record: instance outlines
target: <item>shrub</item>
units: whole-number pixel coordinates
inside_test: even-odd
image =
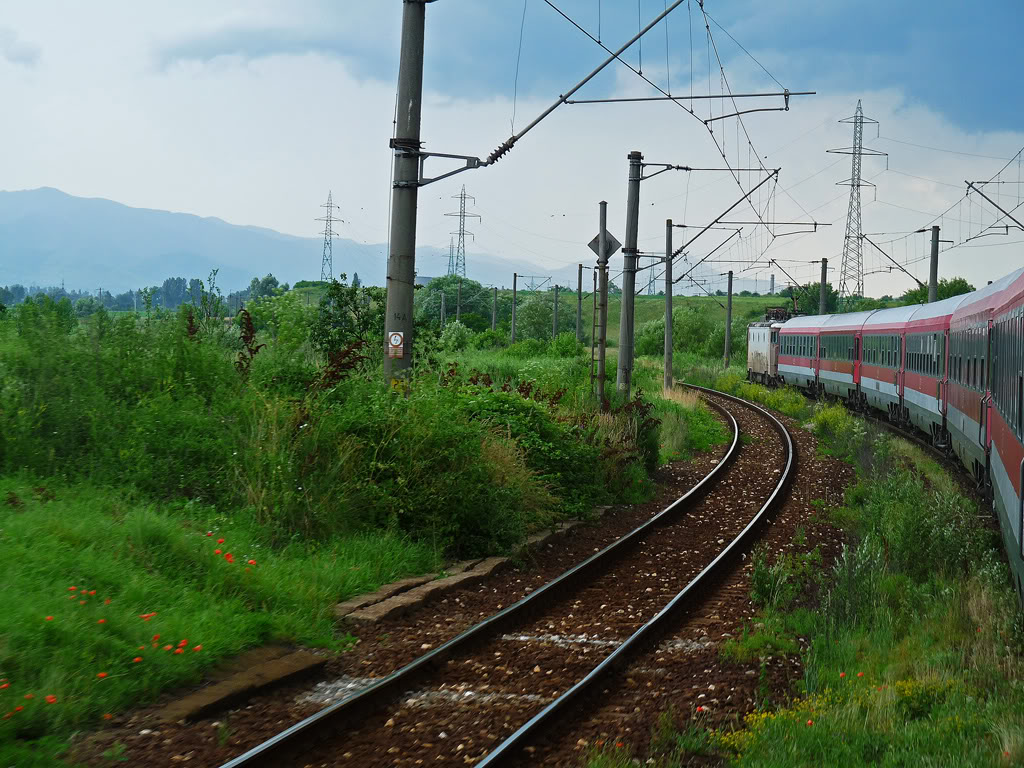
[[[473,348],[481,350],[503,348],[508,345],[508,339],[506,334],[502,332],[488,329],[477,334],[472,337],[470,342]]]
[[[452,321],[447,323],[441,334],[440,341],[441,347],[448,352],[457,352],[465,349],[469,342],[471,335],[470,330],[463,324],[458,321]]]

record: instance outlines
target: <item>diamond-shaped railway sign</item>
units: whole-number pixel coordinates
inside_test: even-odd
[[[607,234],[607,245],[608,251],[606,255],[608,259],[621,247],[621,243],[609,232]],[[597,234],[587,246],[600,258],[599,246],[600,244],[600,234]]]

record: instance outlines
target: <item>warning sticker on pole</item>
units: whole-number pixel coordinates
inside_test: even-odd
[[[391,358],[402,358],[404,353],[404,332],[393,331],[388,333],[388,356]]]

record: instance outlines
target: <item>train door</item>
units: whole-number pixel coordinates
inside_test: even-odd
[[[939,378],[940,382],[940,390],[938,400],[938,405],[943,421],[943,430],[946,426],[945,419],[947,411],[948,401],[949,368],[950,354],[950,333],[948,327],[943,334],[943,347],[941,355],[942,367]]]

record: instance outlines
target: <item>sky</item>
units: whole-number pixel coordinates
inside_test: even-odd
[[[678,268],[702,282],[677,284],[688,294],[722,287],[729,268],[762,290],[772,272],[778,283],[816,281],[821,257],[829,259],[829,280],[838,285],[849,201],[850,156],[826,152],[852,144],[851,116],[859,99],[868,118],[863,144],[887,155],[864,158],[862,176],[876,186],[862,188],[862,229],[888,256],[864,242],[867,295],[898,294],[916,282],[927,277],[928,234],[914,231],[941,224],[940,276],[963,275],[978,287],[1020,266],[1024,233],[976,194],[966,197],[965,181],[989,180],[1011,162],[986,192],[1008,211],[1024,200],[1019,154],[1024,142],[1020,0],[979,3],[896,0],[704,0],[689,0],[622,57],[673,95],[815,91],[815,95],[791,97],[790,110],[760,112],[704,123],[703,119],[736,111],[723,98],[694,102],[695,115],[673,102],[561,105],[496,165],[455,175],[420,190],[417,244],[448,248],[462,184],[475,199],[466,270],[492,256],[552,275],[594,260],[586,245],[596,232],[599,200],[609,203],[609,230],[623,240],[628,151],[641,150],[646,162],[706,168],[763,167],[781,172],[725,220],[767,222],[709,231],[691,244]],[[328,189],[340,207],[338,233],[362,243],[386,243],[388,235],[392,130],[402,8],[400,0],[289,0],[65,3],[0,1],[0,88],[5,95],[5,118],[0,123],[0,189],[55,187],[71,194],[206,216],[313,237]],[[427,5],[422,139],[429,151],[484,157],[603,61],[606,53],[543,0],[438,0]],[[726,171],[666,172],[642,183],[639,246],[644,253],[663,252],[666,219],[673,218],[677,245],[720,215],[766,174]],[[555,6],[614,49],[665,8],[666,0],[552,0]],[[577,93],[578,98],[649,96],[657,92],[627,67],[615,62]],[[781,97],[737,100],[740,109],[781,107]],[[386,266],[382,248],[379,275],[360,276],[382,285]],[[437,158],[426,163],[429,173],[452,168]],[[319,253],[311,255],[309,275],[319,272]],[[692,266],[731,236],[707,261]]]

